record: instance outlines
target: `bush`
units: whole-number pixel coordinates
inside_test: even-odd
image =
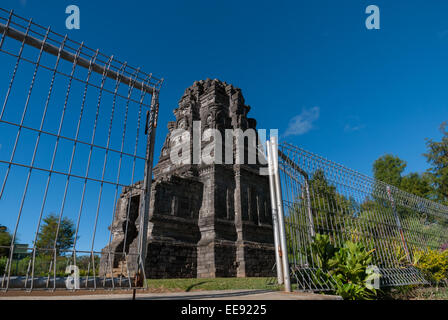
[[[4,274],[6,266],[7,260],[8,259],[5,255],[5,257],[0,257],[0,276],[1,278]]]
[[[10,250],[9,252],[9,247],[11,244],[12,239],[12,235],[8,232],[6,227],[0,225],[0,257],[5,257],[9,256]]]
[[[330,241],[330,237],[327,235],[316,234],[313,241],[307,251],[307,261],[314,261],[318,268],[325,272],[329,270],[329,265],[330,259],[334,257],[335,254],[338,249]]]
[[[346,299],[354,300],[361,299],[371,299],[375,297],[377,293],[375,289],[369,282],[380,276],[375,273],[373,269],[368,267],[372,261],[372,254],[374,250],[367,251],[365,247],[360,243],[355,243],[350,241],[346,241],[343,247],[338,250],[329,262],[330,268],[330,273],[336,281],[336,293]]]
[[[317,234],[316,235],[310,249],[307,253],[308,261],[314,261],[317,265],[318,269],[314,281],[323,282],[332,282],[335,287],[335,293],[341,296],[345,299],[353,300],[358,299],[371,299],[375,297],[377,292],[369,282],[380,276],[369,267],[372,261],[372,254],[374,250],[369,251],[360,243],[355,243],[351,241],[346,241],[340,249],[331,244],[329,236]]]
[[[448,277],[448,250],[433,250],[429,249],[426,251],[418,251],[414,253],[415,258],[414,260],[414,264],[423,274],[426,278],[437,286],[443,281],[446,281]]]

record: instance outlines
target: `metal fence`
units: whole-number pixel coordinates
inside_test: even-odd
[[[139,209],[139,227],[144,230],[147,222],[142,212],[147,212],[152,172],[153,150],[158,111],[158,94],[163,81],[111,56],[106,55],[13,13],[0,8],[0,142],[0,223],[3,240],[10,234],[12,239],[4,241],[0,247],[0,290],[16,289],[99,288],[130,288],[142,286],[144,276],[145,232],[139,232],[135,252],[126,251],[129,245],[124,244],[122,254],[108,252],[107,245],[113,236],[111,229],[116,204],[122,187],[139,189],[143,196]],[[99,274],[99,261],[104,255],[108,256],[107,273]],[[130,267],[129,260],[139,265]]]
[[[361,242],[369,250],[373,250],[373,264],[378,267],[381,275],[380,282],[381,286],[395,286],[413,284],[423,284],[428,282],[413,265],[415,252],[430,249],[439,249],[448,245],[448,207],[403,191],[295,146],[282,142],[278,147],[278,171],[280,190],[276,196],[280,195],[281,204],[278,211],[283,211],[287,254],[291,280],[300,290],[333,290],[334,284],[329,278],[320,276],[318,261],[312,251],[312,244],[316,234],[327,234],[334,245],[340,246],[346,241]]]

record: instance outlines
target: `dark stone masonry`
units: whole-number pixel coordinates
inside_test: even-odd
[[[173,164],[170,158],[170,152],[175,142],[169,137],[175,128],[186,129],[193,137],[193,121],[202,121],[201,132],[208,128],[218,129],[225,138],[224,129],[256,129],[256,120],[247,117],[250,107],[245,104],[241,90],[230,84],[216,80],[208,79],[204,81],[197,81],[190,87],[186,89],[174,113],[177,120],[168,123],[169,132],[162,149],[158,164],[153,168],[154,178],[152,185],[149,217],[146,264],[146,274],[147,278],[242,277],[272,276],[275,262],[268,177],[259,174],[260,164]],[[119,273],[127,265],[131,269],[132,252],[137,252],[140,189],[125,187],[117,203],[114,222],[111,226],[113,237],[110,248],[113,253],[110,260],[105,253],[109,247],[104,248],[100,266],[100,275],[109,273],[108,261],[112,261],[114,273]],[[207,145],[202,142],[202,149]],[[140,182],[133,187],[140,187]],[[126,257],[120,253],[126,252]]]

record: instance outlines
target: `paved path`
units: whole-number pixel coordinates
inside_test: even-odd
[[[276,291],[264,290],[217,290],[213,291],[180,292],[172,293],[136,293],[136,300],[342,300],[339,296],[324,295],[318,294],[299,292],[288,293]],[[11,296],[0,295],[0,300],[128,300],[132,299],[132,290],[127,293],[102,294],[82,295],[55,295],[31,295]]]

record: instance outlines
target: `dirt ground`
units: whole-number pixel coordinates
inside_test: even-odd
[[[136,290],[135,300],[140,300],[341,300],[341,297],[301,292],[297,292],[287,293],[278,291],[264,290],[199,290],[192,292],[179,291],[177,292],[172,291],[164,292],[153,292],[156,290]],[[45,291],[34,291],[29,293],[17,291],[10,291],[0,296],[0,300],[133,300],[133,290],[115,290],[117,291],[104,290],[90,291],[86,290],[73,292],[60,290],[55,292]]]
[[[133,294],[133,289],[121,289],[109,290],[99,289],[95,290],[89,289],[72,290],[60,289],[52,290],[44,289],[34,289],[33,291],[29,292],[22,290],[17,290],[11,289],[6,292],[4,291],[0,291],[0,299],[3,297],[20,297],[47,296],[71,296],[94,295],[104,295],[119,294],[124,295],[129,294],[131,297]],[[182,290],[178,290],[172,289],[169,290],[165,289],[136,289],[136,295],[142,294],[155,293],[161,293],[182,292]]]

